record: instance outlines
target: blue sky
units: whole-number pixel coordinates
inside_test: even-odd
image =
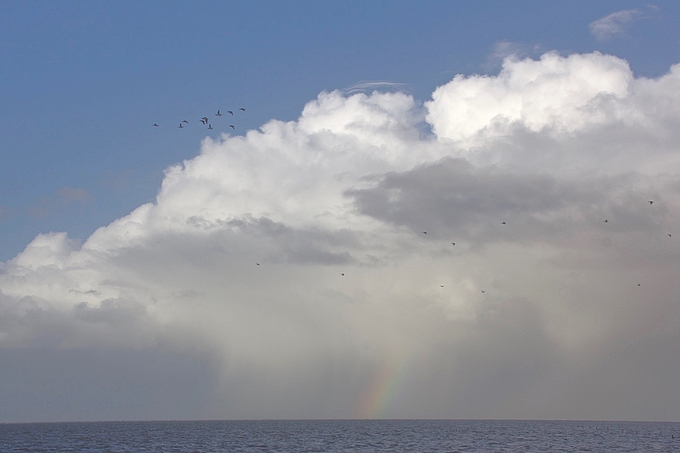
[[[677,61],[679,7],[673,2],[657,2],[658,12],[641,2],[291,2],[73,2],[4,2],[0,31],[1,111],[0,226],[4,240],[0,244],[0,260],[14,257],[38,233],[67,230],[70,236],[84,241],[93,231],[155,197],[165,167],[195,155],[206,130],[195,127],[199,117],[247,105],[247,112],[238,118],[237,134],[260,126],[270,119],[295,120],[305,103],[324,90],[343,89],[365,81],[397,82],[417,99],[425,102],[437,86],[447,83],[455,74],[494,73],[501,62],[492,56],[499,42],[515,43],[522,54],[533,57],[552,49],[563,53],[600,51],[628,59],[636,75],[657,76]],[[588,24],[612,12],[638,8],[647,16],[630,24],[623,35],[600,41],[589,32]],[[177,122],[186,118],[192,121],[192,129],[176,131]],[[66,188],[80,190],[70,196],[59,193]],[[155,121],[163,125],[159,130],[150,127]]]
[[[680,7],[674,2],[609,1],[595,2],[35,2],[0,2],[0,327],[0,421],[310,418],[463,418],[680,420],[677,377],[680,372],[680,241]]]

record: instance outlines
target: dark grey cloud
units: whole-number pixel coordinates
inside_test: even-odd
[[[427,230],[427,238],[442,239],[456,238],[481,244],[493,241],[514,241],[552,239],[576,235],[584,229],[596,229],[610,233],[645,231],[661,235],[664,216],[669,209],[657,200],[657,207],[648,206],[650,191],[644,189],[652,185],[645,177],[633,173],[610,177],[603,176],[578,179],[563,179],[553,175],[523,172],[509,172],[494,166],[476,167],[466,160],[447,158],[433,164],[398,173],[389,173],[379,178],[374,187],[346,192],[360,213],[420,233]]]
[[[7,346],[56,347],[78,347],[96,344],[100,346],[124,345],[129,346],[135,343],[135,339],[144,336],[144,332],[148,332],[148,340],[153,341],[158,335],[148,315],[146,306],[138,302],[119,299],[105,299],[95,303],[84,301],[75,303],[65,310],[60,310],[35,296],[13,297],[0,292],[0,334]]]

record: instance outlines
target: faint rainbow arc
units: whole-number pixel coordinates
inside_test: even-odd
[[[386,416],[390,405],[399,394],[399,389],[403,387],[402,383],[416,354],[404,354],[401,358],[389,360],[380,370],[375,373],[362,392],[355,414],[355,418],[362,419],[371,419],[382,418]]]

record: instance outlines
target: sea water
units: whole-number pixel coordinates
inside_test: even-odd
[[[680,452],[680,423],[640,422],[526,421],[409,420],[314,420],[310,421],[188,421],[142,422],[41,423],[0,424],[0,452],[254,452],[300,453],[305,452],[391,452],[395,453],[418,452],[644,452]]]

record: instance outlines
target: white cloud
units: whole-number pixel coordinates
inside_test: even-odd
[[[631,9],[618,11],[605,16],[590,23],[589,27],[591,34],[599,40],[607,40],[615,37],[619,37],[625,35],[627,28],[634,22],[652,17],[658,13],[659,8],[652,4],[648,4],[645,11],[637,9]]]
[[[529,59],[524,60],[506,59],[498,76],[468,76],[458,75],[449,83],[434,90],[432,101],[426,103],[429,112],[427,118],[439,138],[463,141],[492,138],[511,133],[514,127],[522,127],[534,132],[548,130],[554,134],[574,132],[595,124],[617,120],[618,110],[610,108],[611,102],[626,96],[633,76],[626,61],[597,53],[562,57],[555,53],[545,53],[539,61]]]
[[[342,90],[343,94],[347,96],[358,93],[370,94],[376,90],[384,92],[404,92],[407,84],[387,81],[362,81]]]
[[[485,65],[485,69],[491,71],[497,70],[506,59],[522,59],[535,54],[540,53],[540,46],[536,45],[532,47],[522,43],[505,40],[494,43],[492,52],[487,57]]]
[[[635,79],[626,61],[598,53],[564,56],[548,52],[538,60],[507,58],[498,76],[460,75],[436,90],[423,108],[405,93],[321,93],[294,122],[271,121],[246,135],[204,140],[200,156],[167,169],[157,200],[98,230],[81,245],[61,233],[40,234],[23,252],[0,267],[0,343],[1,347],[157,349],[204,357],[222,372],[214,398],[225,403],[206,417],[343,417],[380,415],[399,417],[474,417],[627,418],[640,416],[632,403],[623,416],[616,411],[623,394],[612,392],[595,407],[587,401],[572,406],[573,396],[597,388],[613,369],[602,358],[623,354],[633,368],[647,350],[639,338],[663,338],[664,344],[679,344],[675,277],[680,267],[680,246],[675,242],[680,210],[679,162],[680,66],[658,79]],[[385,407],[370,406],[366,390],[384,374],[400,378],[396,396]],[[660,381],[668,384],[649,395],[651,406],[669,404],[662,392],[674,382],[659,370]],[[423,121],[432,126],[433,136],[421,134]],[[634,344],[636,352],[621,352],[623,346]]]

